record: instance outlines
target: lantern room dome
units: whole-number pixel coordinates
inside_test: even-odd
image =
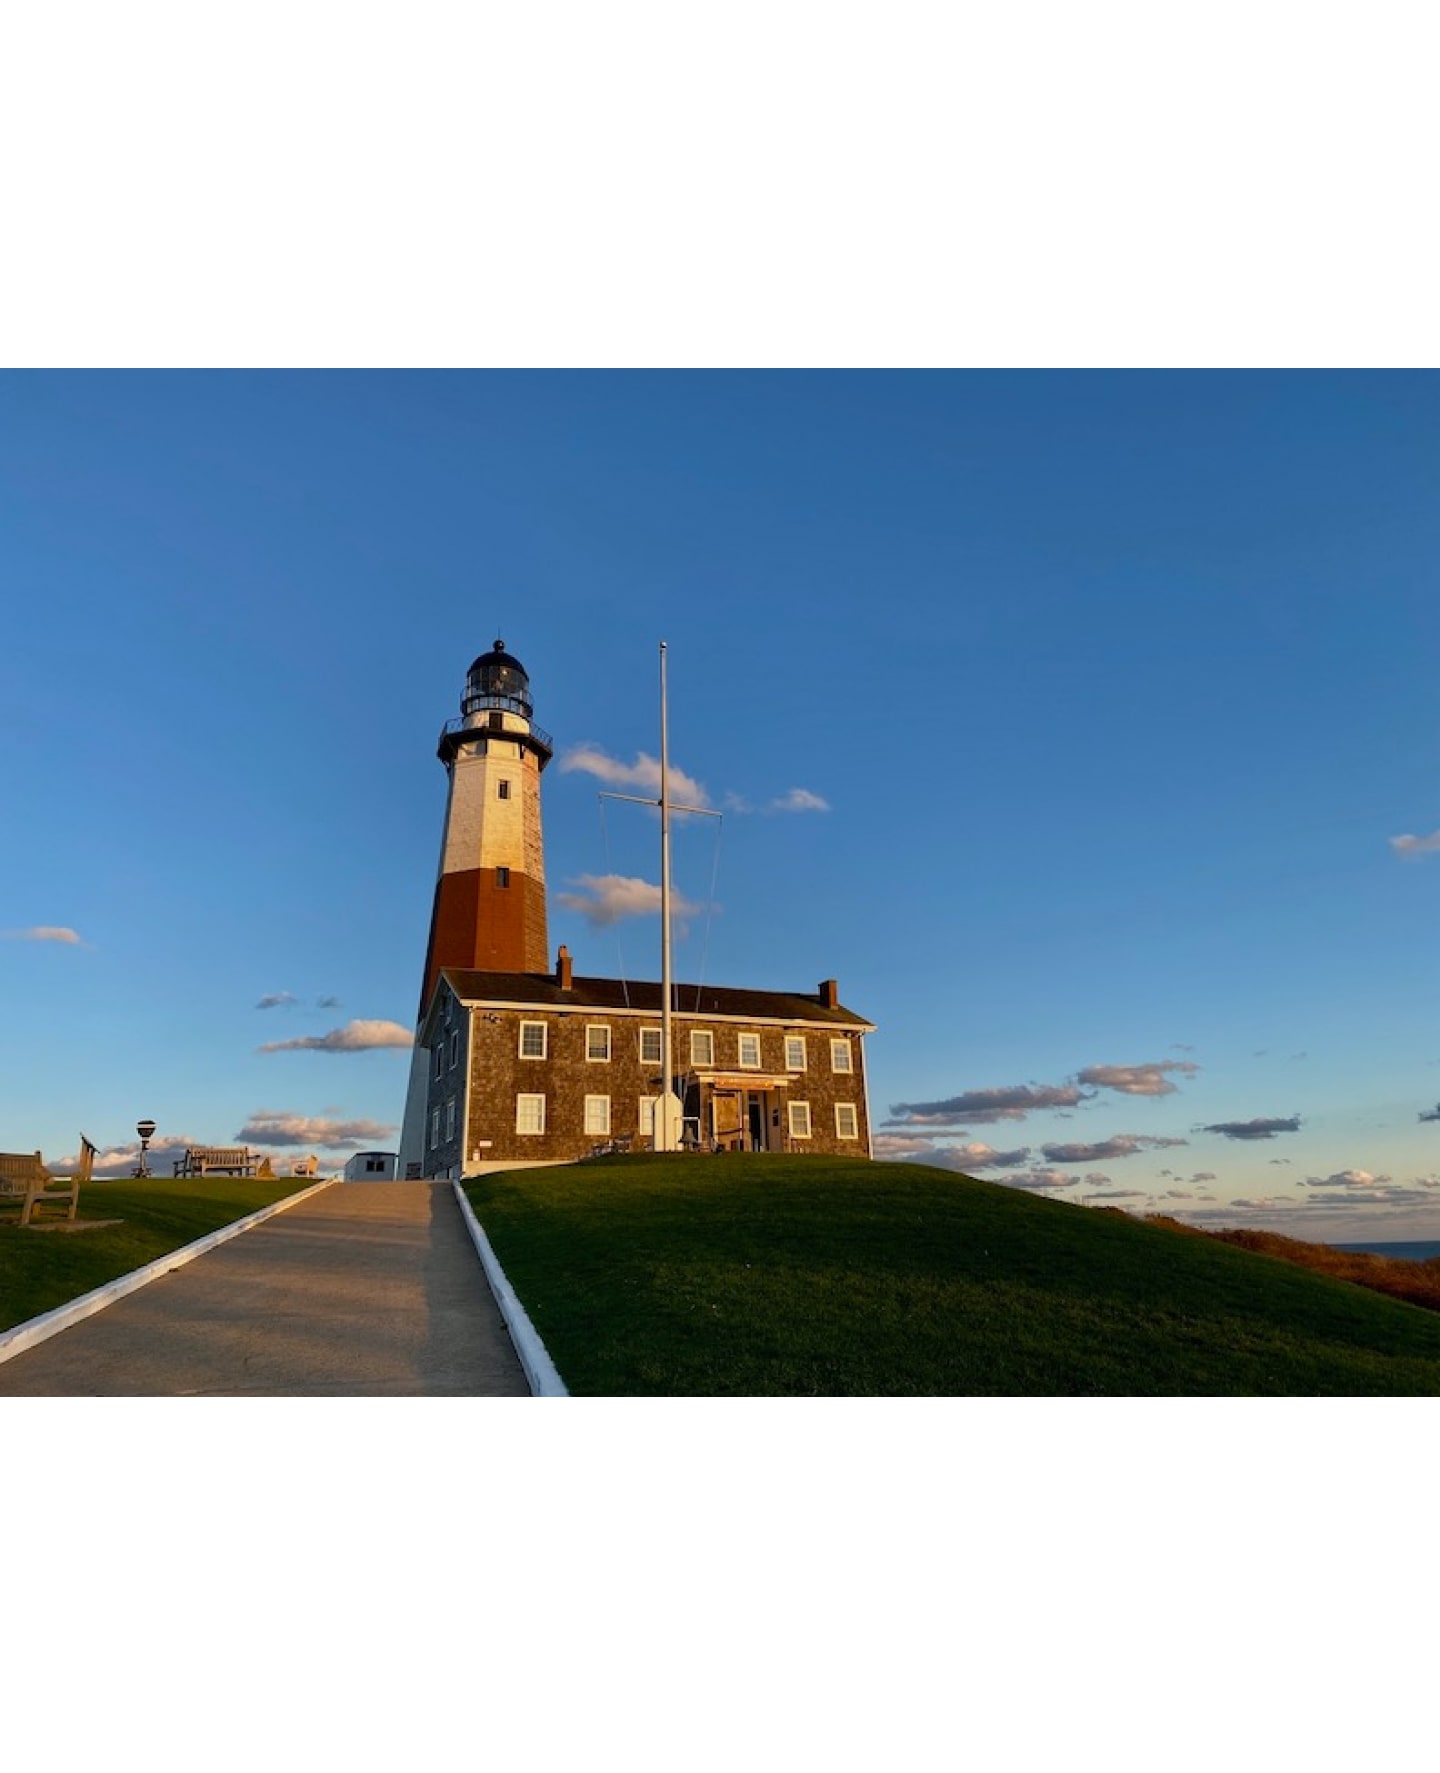
[[[468,672],[462,710],[466,717],[484,709],[496,709],[513,713],[529,719],[533,713],[528,676],[522,664],[505,650],[503,639],[497,638],[492,649],[476,658]]]

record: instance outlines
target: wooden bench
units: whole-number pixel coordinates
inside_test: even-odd
[[[175,1177],[204,1176],[211,1173],[253,1176],[258,1156],[247,1148],[188,1147],[182,1159],[174,1160],[173,1173]]]
[[[20,1227],[30,1226],[38,1208],[67,1206],[66,1219],[73,1222],[77,1215],[80,1185],[91,1179],[96,1148],[83,1135],[80,1168],[68,1179],[55,1177],[45,1164],[39,1149],[32,1154],[0,1153],[0,1205],[16,1205],[20,1207]]]

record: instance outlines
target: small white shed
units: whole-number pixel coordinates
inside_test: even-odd
[[[347,1162],[343,1174],[346,1181],[368,1180],[372,1181],[396,1179],[396,1153],[380,1151],[361,1151],[354,1154]]]

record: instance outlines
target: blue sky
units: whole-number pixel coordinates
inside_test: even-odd
[[[0,661],[5,733],[0,1145],[69,1155],[79,1130],[119,1152],[147,1113],[170,1138],[270,1141],[276,1155],[394,1143],[408,1060],[383,1025],[413,1023],[444,801],[435,734],[457,708],[467,664],[499,634],[524,662],[558,758],[544,779],[552,947],[568,941],[580,971],[656,975],[655,919],[598,924],[560,901],[588,877],[657,878],[654,823],[638,808],[598,808],[596,774],[564,764],[582,749],[628,767],[657,748],[656,648],[670,643],[673,759],[728,816],[679,831],[676,883],[698,905],[676,959],[680,976],[786,989],[838,975],[844,1002],[872,1018],[871,1103],[891,1149],[1054,1194],[1336,1238],[1440,1237],[1440,1032],[1434,1024],[1440,737],[1435,711],[1440,385],[1433,374],[1325,372],[559,373],[12,373],[0,380],[0,564],[9,639]]]

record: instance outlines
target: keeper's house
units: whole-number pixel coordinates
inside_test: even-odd
[[[539,779],[553,752],[549,735],[533,723],[528,675],[500,642],[471,666],[460,718],[443,729],[439,747],[450,789],[400,1151],[401,1176],[456,1177],[490,1166],[573,1161],[607,1147],[650,1149],[665,1076],[660,985],[575,975],[565,947],[549,973]],[[812,994],[687,985],[672,987],[671,1089],[680,1102],[682,1144],[688,1149],[872,1155],[862,1042],[874,1025],[841,1005],[834,979]]]
[[[572,1161],[615,1142],[636,1150],[649,1149],[663,1074],[660,985],[576,976],[563,947],[555,974],[538,975],[444,969],[418,1040],[428,1057],[425,1174],[464,1174],[491,1162]],[[869,1156],[870,1144],[862,1041],[874,1026],[840,1005],[835,981],[826,981],[814,995],[681,985],[674,989],[679,1008],[672,1017],[677,1092],[682,1098],[684,1143],[689,1148]]]

